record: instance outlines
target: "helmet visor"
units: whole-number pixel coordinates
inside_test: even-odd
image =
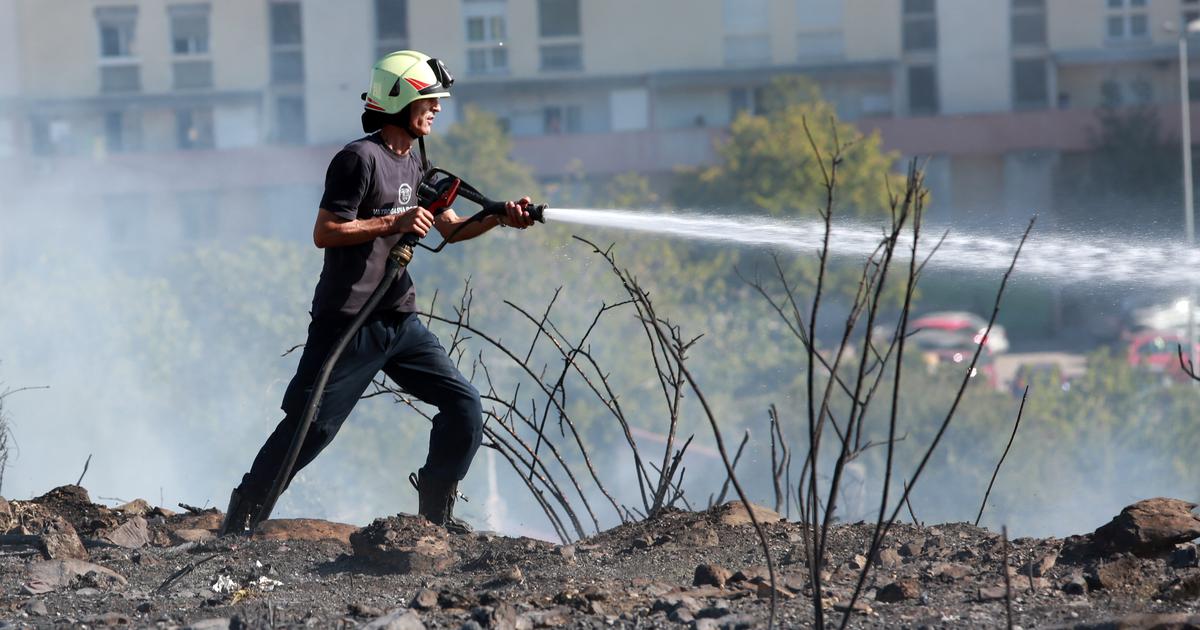
[[[442,91],[448,91],[454,83],[454,79],[441,60],[434,58],[430,58],[427,62],[432,70],[438,82],[417,91],[418,93],[424,95]]]

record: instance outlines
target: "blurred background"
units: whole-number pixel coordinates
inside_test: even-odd
[[[935,229],[1016,240],[1031,215],[1039,216],[1034,238],[1111,239],[1148,248],[1189,243],[1183,106],[1200,95],[1200,62],[1181,73],[1200,0],[251,0],[0,0],[0,391],[45,386],[2,398],[14,449],[0,492],[20,499],[75,480],[86,456],[94,455],[85,485],[102,497],[224,506],[226,495],[280,415],[277,404],[292,372],[321,258],[309,237],[328,162],[341,145],[360,136],[361,99],[373,61],[389,51],[412,48],[442,59],[458,79],[435,127],[430,157],[494,197],[533,194],[553,205],[796,219],[814,216],[823,195],[798,119],[811,122],[821,142],[856,139],[844,183],[847,214],[869,224],[887,215],[887,191],[910,158],[920,158],[930,193],[926,219]],[[913,342],[917,369],[906,414],[914,450],[945,412],[965,357],[986,346],[965,406],[913,507],[924,520],[969,520],[1029,384],[1031,405],[987,517],[1025,534],[1061,534],[1089,530],[1133,500],[1159,494],[1195,498],[1196,389],[1179,367],[1175,347],[1189,344],[1190,287],[1016,276],[992,335],[981,336],[1001,274],[931,272],[912,311],[927,332]],[[596,308],[621,297],[611,275],[571,234],[608,244],[654,293],[659,309],[704,338],[691,355],[730,436],[757,435],[744,464],[768,504],[767,405],[777,403],[800,451],[804,415],[802,347],[740,275],[771,263],[768,251],[553,224],[544,230],[496,234],[413,262],[419,297],[432,310],[449,309],[470,276],[478,321],[521,347],[533,338],[527,323],[501,304],[506,298],[539,313],[560,286],[563,327],[586,326]],[[424,420],[380,397],[363,402],[338,441],[286,494],[279,513],[365,521],[416,505],[404,478],[424,456]],[[654,408],[657,383],[632,318],[594,338],[600,356],[611,359],[650,449],[665,431]],[[498,486],[516,520],[468,512],[500,529],[546,535],[521,486],[479,463],[467,482],[482,496]],[[613,450],[610,485],[631,482],[613,426],[597,413],[585,431],[595,451]],[[710,450],[695,448],[691,486],[700,503],[722,482]],[[684,427],[712,448],[706,426],[685,413]],[[783,266],[805,279],[812,263],[794,255]],[[817,337],[836,336],[839,301],[831,299],[831,318]],[[867,488],[878,461],[862,457]],[[900,300],[890,300],[885,324],[894,324]],[[845,518],[870,517],[864,503]]]

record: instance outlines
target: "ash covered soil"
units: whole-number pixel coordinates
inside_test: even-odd
[[[771,588],[759,542],[741,504],[731,503],[703,512],[673,511],[648,521],[626,524],[570,545],[484,533],[451,535],[416,516],[398,515],[380,519],[364,528],[307,519],[267,521],[254,537],[213,537],[223,515],[215,510],[185,510],[177,513],[138,501],[112,509],[92,503],[84,489],[65,485],[31,501],[0,502],[0,616],[0,627],[279,628],[757,628],[767,624]],[[1009,604],[1015,625],[1025,628],[1199,628],[1200,565],[1192,539],[1200,535],[1200,520],[1185,501],[1154,499],[1132,505],[1095,533],[1065,539],[1015,539],[1006,545],[999,534],[963,523],[920,527],[896,524],[878,553],[849,627],[1004,628]],[[754,508],[763,521],[777,569],[778,627],[812,627],[813,613],[801,526],[763,508]],[[833,527],[821,600],[832,628],[841,618],[862,568],[873,526],[859,523]]]

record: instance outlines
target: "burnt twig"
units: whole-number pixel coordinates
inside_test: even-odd
[[[978,526],[986,506],[987,501],[1000,469],[1012,445],[1021,421],[1029,387],[1027,385],[1024,391],[1012,433],[1004,451],[996,466],[980,506],[974,525]]]

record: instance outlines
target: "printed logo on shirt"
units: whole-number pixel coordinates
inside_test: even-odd
[[[410,202],[412,194],[412,189],[409,183],[404,183],[399,187],[398,194],[400,203],[406,205]]]

